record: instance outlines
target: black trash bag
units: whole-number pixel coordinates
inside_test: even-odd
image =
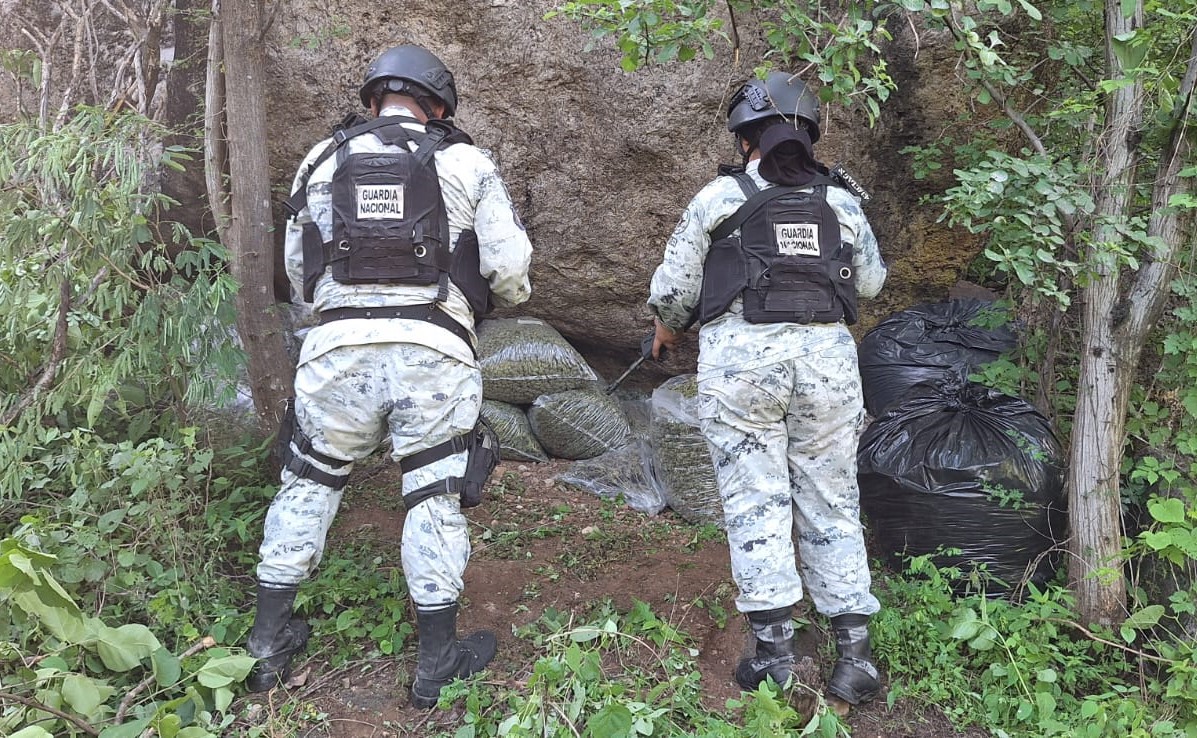
[[[907,400],[875,420],[861,438],[857,457],[862,510],[883,553],[898,565],[905,556],[929,555],[937,566],[960,567],[964,572],[984,566],[990,578],[985,590],[992,596],[1003,596],[1025,579],[1041,585],[1053,577],[1059,556],[1049,552],[1065,540],[1067,523],[1063,451],[1046,418],[1027,402],[957,376],[935,383],[916,384]]]
[[[891,405],[902,401],[909,389],[919,382],[939,380],[962,372],[966,374],[1017,346],[1017,334],[1008,326],[988,328],[975,324],[986,310],[992,310],[992,303],[974,299],[960,299],[946,302],[919,305],[892,315],[872,329],[862,338],[858,352],[865,406],[871,415],[879,416]]]

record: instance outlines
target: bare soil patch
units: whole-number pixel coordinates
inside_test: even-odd
[[[570,462],[554,461],[540,464],[502,463],[492,478],[492,494],[482,505],[469,511],[473,552],[467,571],[459,631],[490,629],[499,637],[499,652],[490,669],[490,681],[516,688],[525,682],[538,655],[530,641],[514,636],[513,631],[538,619],[549,608],[570,613],[581,624],[607,600],[622,612],[642,600],[661,618],[693,637],[706,707],[717,710],[741,693],[731,674],[746,644],[746,626],[734,607],[735,588],[731,579],[725,538],[716,528],[690,525],[667,510],[654,518],[552,481]],[[265,716],[283,709],[288,695],[314,716],[303,735],[353,738],[430,735],[439,731],[455,731],[462,709],[425,711],[409,707],[407,693],[415,660],[414,638],[395,656],[357,661],[332,671],[316,642],[309,646],[307,660],[296,671],[310,670],[306,683],[290,692],[253,700]],[[330,556],[339,547],[365,537],[393,553],[393,565],[398,567],[403,511],[397,497],[398,479],[393,466],[382,460],[356,472],[329,537]],[[847,721],[859,738],[937,738],[985,735],[981,732],[958,733],[936,708],[900,700],[890,709],[883,698],[852,712]],[[832,644],[823,620],[800,606],[799,659],[807,658],[803,681],[821,692],[831,665]]]

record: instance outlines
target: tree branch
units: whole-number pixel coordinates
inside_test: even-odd
[[[120,703],[114,717],[114,723],[118,725],[122,723],[127,712],[138,695],[149,687],[155,681],[155,677],[152,673],[136,685],[125,696]],[[184,659],[216,645],[215,639],[209,635],[190,647],[179,656],[180,660]]]
[[[1128,647],[1116,642],[1100,637],[1079,623],[1072,620],[1060,618],[1045,618],[1050,622],[1055,622],[1069,626],[1079,631],[1084,635],[1094,641],[1126,652],[1144,659],[1166,664],[1172,664],[1176,661]]]
[[[1153,251],[1136,276],[1128,295],[1129,315],[1122,329],[1132,336],[1143,336],[1152,328],[1161,315],[1169,293],[1165,287],[1176,271],[1175,258],[1186,238],[1191,240],[1192,210],[1172,208],[1167,206],[1173,195],[1191,193],[1192,179],[1179,177],[1179,173],[1192,153],[1193,147],[1189,127],[1197,86],[1197,33],[1193,33],[1186,72],[1178,89],[1177,102],[1171,113],[1171,129],[1168,142],[1160,159],[1152,195],[1152,210],[1147,229],[1148,236],[1158,238],[1163,245]]]
[[[49,713],[70,723],[89,735],[98,736],[100,731],[80,718],[44,704],[34,699],[7,692],[0,691],[0,701],[8,700],[31,708]]]
[[[1002,93],[989,81],[981,77],[978,82],[1002,108],[1004,113],[1025,136],[1034,150],[1042,156],[1047,157],[1047,152],[1041,138],[1020,113],[1013,109],[1007,96]],[[958,41],[964,42],[964,37],[955,17],[955,8],[947,18],[947,25],[954,38]]]
[[[729,14],[731,27],[731,33],[733,48],[733,65],[738,65],[741,45],[738,31],[738,27],[734,9],[731,0],[726,0],[726,5]]]
[[[17,403],[0,418],[0,425],[5,426],[11,425],[35,400],[39,393],[51,386],[56,378],[60,366],[66,354],[67,345],[68,319],[71,304],[69,279],[64,278],[60,286],[60,302],[55,331],[52,342],[51,354],[41,375],[32,387],[23,392]]]
[[[220,0],[212,0],[212,15],[210,23],[205,91],[204,118],[205,179],[210,209],[214,219],[219,240],[224,241],[231,212],[225,178],[227,167],[227,144],[223,130],[225,126],[225,91],[223,71],[224,55],[222,24],[220,13]]]

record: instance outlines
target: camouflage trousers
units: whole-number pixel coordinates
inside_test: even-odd
[[[395,461],[441,443],[474,427],[481,407],[482,387],[479,369],[418,344],[385,343],[338,347],[299,366],[295,378],[296,420],[318,453],[353,462],[369,456],[389,436]],[[260,581],[291,585],[309,577],[322,559],[326,537],[341,500],[341,492],[283,470],[281,487],[267,512],[257,574]],[[419,504],[407,512],[402,532],[401,559],[411,599],[418,606],[432,607],[456,602],[463,586],[462,576],[470,554],[467,522],[455,495],[438,495]],[[403,474],[402,491],[411,492],[427,484],[464,473],[468,453],[460,452]],[[308,458],[315,467],[334,474],[346,474],[353,464],[337,469]]]
[[[808,355],[756,368],[709,372],[699,380],[701,427],[710,448],[724,509],[733,578],[741,592],[735,603],[742,613],[793,605],[802,598],[804,582],[817,610],[828,617],[846,613],[874,614],[880,605],[870,591],[871,582],[859,513],[859,491],[856,475],[857,430],[863,419],[862,391],[854,343],[831,344]],[[794,535],[799,542],[796,561]]]

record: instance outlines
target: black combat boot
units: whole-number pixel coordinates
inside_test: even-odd
[[[852,705],[856,705],[874,699],[880,691],[879,673],[872,660],[868,626],[869,616],[857,614],[843,614],[829,619],[835,634],[837,651],[839,656],[827,686],[828,693]]]
[[[790,679],[795,661],[793,625],[790,606],[763,611],[751,612],[746,615],[755,639],[755,656],[743,658],[739,663],[735,672],[736,681],[744,690],[755,690],[767,677],[771,677],[780,686],[785,686]]]
[[[246,647],[249,654],[259,660],[245,681],[247,689],[252,692],[266,691],[286,682],[290,675],[290,663],[292,656],[304,648],[310,633],[310,628],[303,620],[291,617],[298,585],[276,585],[268,583],[259,583],[257,591],[257,603],[254,622]]]
[[[454,679],[467,677],[484,669],[497,652],[496,636],[488,631],[478,631],[458,641],[456,631],[457,603],[447,607],[434,610],[417,609],[418,655],[415,677],[411,690],[411,702],[414,707],[429,708],[436,706],[442,688]]]

